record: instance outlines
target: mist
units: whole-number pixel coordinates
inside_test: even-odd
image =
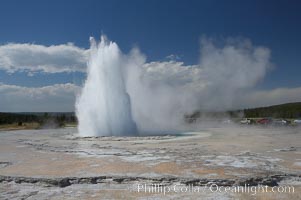
[[[183,116],[197,111],[224,111],[234,107],[240,97],[245,95],[261,81],[272,65],[270,61],[270,51],[267,47],[254,46],[249,39],[233,38],[222,41],[216,41],[210,38],[203,37],[200,42],[200,52],[199,63],[192,65],[186,65],[182,62],[173,60],[167,61],[147,62],[147,56],[140,52],[139,48],[133,48],[127,55],[121,51],[116,43],[107,41],[107,47],[103,40],[96,49],[94,41],[89,52],[97,52],[92,55],[88,64],[88,76],[81,94],[77,99],[77,114],[79,118],[79,132],[93,132],[95,136],[99,126],[104,127],[104,133],[118,125],[118,135],[122,135],[121,131],[125,126],[119,125],[128,123],[127,119],[132,123],[128,126],[133,128],[132,124],[136,124],[139,133],[160,133],[176,131],[182,131],[188,128]],[[115,117],[108,119],[107,117],[113,113]],[[110,108],[106,107],[109,102]]]
[[[130,53],[124,56],[126,65],[125,68],[125,78],[127,91],[131,97],[133,118],[136,122],[140,132],[155,132],[183,130],[188,129],[183,116],[198,110],[209,111],[224,111],[233,108],[241,96],[245,95],[261,81],[272,65],[270,61],[270,50],[264,47],[252,45],[251,41],[244,39],[228,39],[217,46],[217,42],[209,38],[202,38],[200,44],[200,54],[199,63],[195,65],[186,65],[182,62],[173,61],[157,62],[146,62],[146,55],[142,54],[138,48],[133,49]]]

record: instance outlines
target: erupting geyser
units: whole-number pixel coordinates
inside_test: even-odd
[[[244,98],[248,100],[249,94],[254,86],[263,78],[267,70],[271,66],[269,48],[252,46],[251,41],[231,40],[218,48],[211,39],[202,39],[201,46],[200,63],[193,65],[186,65],[180,61],[158,61],[146,62],[146,56],[136,48],[132,49],[128,54],[123,54],[119,49],[116,43],[108,41],[102,36],[100,43],[91,38],[90,58],[87,69],[87,79],[81,93],[76,102],[76,111],[79,122],[79,133],[83,136],[114,136],[137,135],[138,128],[142,135],[149,134],[161,134],[172,131],[191,130],[191,126],[185,122],[185,116],[198,110],[217,111],[230,110],[243,104]]]
[[[85,136],[114,136],[137,135],[137,130],[136,125],[132,118],[130,97],[127,92],[124,81],[122,65],[123,67],[122,59],[122,55],[116,43],[111,42],[106,40],[106,39],[103,35],[99,44],[92,38],[90,38],[91,47],[90,50],[90,59],[88,63],[87,74],[87,79],[85,83],[80,96],[78,97],[76,105],[76,111],[79,123],[78,127],[80,135]]]

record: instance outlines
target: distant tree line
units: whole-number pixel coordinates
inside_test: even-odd
[[[39,119],[40,118],[36,115],[30,114],[26,114],[8,113],[0,113],[0,124],[10,124],[22,122],[37,122]]]
[[[266,107],[255,108],[249,109],[244,109],[244,114],[246,118],[255,118],[264,117],[283,118],[301,118],[301,102],[297,102],[299,103],[289,103],[285,104],[277,105]]]
[[[221,112],[205,112],[197,111],[191,114],[185,115],[185,121],[191,122],[195,119],[204,117],[207,118],[224,118],[228,117],[235,118],[240,118],[244,117],[249,118],[261,118],[265,117],[282,118],[301,118],[301,101],[296,103],[290,103],[265,107],[253,108],[240,110]],[[68,123],[77,123],[77,119],[74,112],[56,113],[52,112],[38,113],[0,113],[0,125],[5,124],[10,124],[17,123],[21,125],[24,123],[36,122],[43,126],[49,124],[59,127],[63,126]]]
[[[235,118],[263,118],[267,117],[278,118],[301,118],[301,102],[296,102],[298,103],[290,103],[284,104],[265,107],[254,108],[238,110],[230,111],[219,112],[197,111],[191,114],[189,114],[185,115],[185,120],[189,122],[193,122],[195,120],[193,119],[202,118],[228,118],[226,117]]]
[[[67,123],[76,123],[77,121],[75,114],[75,113],[72,112],[68,113],[47,113],[49,112],[41,113],[1,113],[0,111],[0,125],[3,124],[10,124],[17,123],[22,126],[22,123],[31,123],[36,122],[40,124],[42,126],[50,123],[56,126],[62,126],[66,124]]]

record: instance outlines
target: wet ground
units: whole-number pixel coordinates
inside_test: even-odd
[[[179,135],[150,136],[140,137],[90,137],[82,138],[78,136],[74,128],[41,130],[5,131],[0,131],[0,199],[125,199],[156,199],[160,198],[169,199],[199,199],[301,199],[301,129],[280,127],[276,128],[258,127],[227,127],[220,128],[209,128],[195,132],[183,133]],[[171,191],[164,195],[161,191],[146,192],[141,189],[156,184],[171,187],[187,187],[209,189],[205,187],[214,184],[225,187],[265,185],[270,188],[274,186],[294,186],[294,193],[259,193],[253,196],[249,193],[213,192],[209,190],[199,192]],[[140,186],[141,191],[137,192]]]

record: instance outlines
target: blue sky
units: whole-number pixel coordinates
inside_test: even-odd
[[[271,61],[274,66],[273,70],[269,70],[262,82],[255,87],[260,89],[291,88],[301,86],[301,54],[301,2],[297,0],[247,0],[243,1],[237,0],[222,1],[218,0],[192,0],[188,1],[172,0],[149,0],[143,1],[131,0],[127,1],[119,0],[102,1],[82,0],[30,0],[26,1],[4,0],[0,2],[0,45],[11,43],[32,43],[45,46],[65,44],[71,42],[76,46],[85,49],[89,48],[89,36],[99,37],[104,32],[111,40],[116,41],[123,52],[127,52],[136,45],[147,57],[147,62],[166,60],[166,56],[173,54],[178,56],[187,65],[198,64],[200,56],[200,38],[204,36],[221,40],[231,37],[240,37],[250,39],[255,46],[265,46],[271,50]],[[37,73],[29,77],[27,72],[18,71],[10,73],[2,69],[0,73],[0,81],[4,84],[31,87],[45,86],[60,83],[70,83],[81,84],[86,74],[79,72],[71,73],[67,72],[50,74],[46,73]]]

